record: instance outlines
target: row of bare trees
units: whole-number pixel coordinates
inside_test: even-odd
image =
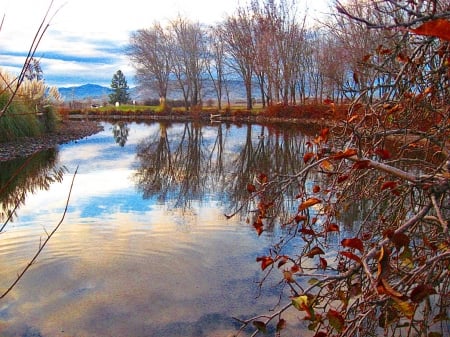
[[[229,83],[232,79],[242,81],[245,87],[247,108],[252,109],[255,95],[259,98],[264,106],[280,102],[287,104],[304,103],[307,98],[319,99],[344,97],[341,84],[351,78],[347,67],[342,66],[350,61],[356,63],[354,52],[345,52],[343,36],[329,34],[329,31],[334,31],[333,24],[325,29],[312,28],[306,25],[306,14],[299,14],[295,0],[253,0],[248,5],[237,8],[234,14],[230,15],[221,22],[213,26],[207,26],[179,17],[171,21],[165,26],[157,22],[150,27],[136,31],[131,35],[128,54],[136,70],[137,80],[142,87],[155,89],[164,102],[173,90],[181,91],[187,108],[200,104],[204,93],[205,83],[212,83],[219,108],[222,109],[222,100],[229,102]],[[354,30],[349,27],[349,34]],[[348,29],[342,25],[341,30]]]
[[[155,89],[163,102],[175,91],[181,92],[187,109],[199,105],[205,93],[205,86],[213,87],[220,110],[224,99],[229,103],[229,83],[233,80],[240,80],[245,88],[247,108],[252,109],[255,96],[261,101],[263,107],[276,103],[290,104],[303,103],[308,99],[319,101],[329,98],[336,101],[353,98],[362,90],[372,90],[372,97],[379,98],[398,82],[398,75],[407,60],[406,55],[412,55],[414,62],[436,69],[438,60],[429,58],[422,45],[418,45],[410,35],[398,35],[393,29],[406,28],[398,22],[410,22],[419,9],[425,17],[436,11],[445,11],[439,4],[432,8],[421,5],[413,12],[401,11],[391,6],[374,5],[370,2],[350,1],[346,4],[354,16],[365,18],[365,22],[361,20],[348,20],[348,16],[342,15],[343,7],[337,7],[342,12],[330,10],[330,15],[314,26],[306,24],[307,14],[297,11],[296,0],[253,0],[248,5],[238,7],[234,13],[212,27],[178,17],[166,25],[156,22],[150,27],[136,31],[131,35],[128,54],[136,70],[137,80],[142,87]],[[391,26],[386,30],[366,30],[366,22],[371,22],[373,26]],[[442,81],[437,73],[431,80]]]

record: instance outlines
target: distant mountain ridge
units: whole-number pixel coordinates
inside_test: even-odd
[[[90,100],[99,101],[102,103],[109,100],[108,96],[112,90],[111,88],[95,84],[84,84],[84,85],[68,87],[60,87],[58,89],[63,98],[66,102],[73,101],[79,101]],[[246,96],[245,91],[245,87],[242,81],[238,80],[232,80],[227,82],[228,89],[231,100],[245,99]],[[142,91],[135,87],[131,87],[129,91],[131,100],[140,100],[146,98],[158,98],[158,93],[154,90],[150,89]],[[211,81],[205,81],[203,91],[204,99],[216,99],[213,85]],[[182,99],[182,95],[180,90],[173,90],[170,95],[169,99]],[[253,87],[255,96],[259,96],[256,91],[257,87],[254,83]],[[223,99],[225,102],[225,92]]]
[[[108,96],[111,92],[110,88],[99,85],[93,84],[85,84],[85,85],[69,87],[62,87],[58,88],[59,92],[63,97],[65,101],[79,100],[94,99],[101,99],[108,98]]]

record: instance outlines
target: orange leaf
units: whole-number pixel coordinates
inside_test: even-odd
[[[296,281],[293,279],[293,275],[291,271],[287,270],[283,271],[283,276],[285,280],[288,283],[292,283]]]
[[[347,123],[351,123],[359,117],[358,115],[354,115],[350,117],[347,121]]]
[[[384,278],[380,278],[377,284],[377,289],[379,294],[385,294],[391,297],[392,298],[402,298],[405,296],[390,286],[388,282]]]
[[[366,54],[362,59],[363,62],[367,62],[371,59],[372,55],[373,54]]]
[[[342,251],[340,252],[339,253],[339,254],[344,256],[357,262],[360,264],[362,263],[361,259],[358,256],[351,252],[346,251]]]
[[[409,57],[408,57],[401,53],[399,53],[396,58],[399,62],[401,62],[406,63],[410,61]]]
[[[333,159],[342,159],[351,157],[357,154],[357,150],[355,149],[346,149],[344,152],[340,151],[332,156],[330,157]]]
[[[301,204],[299,205],[298,210],[299,212],[304,210],[310,207],[319,203],[321,203],[321,200],[313,197],[306,200]]]
[[[315,156],[314,155],[314,154],[310,152],[306,153],[303,157],[304,163],[306,163]]]
[[[364,248],[362,240],[361,240],[358,238],[346,238],[341,241],[342,246],[348,248],[356,249],[360,251],[362,253],[364,253]]]
[[[320,167],[324,170],[328,172],[334,171],[334,167],[332,163],[330,161],[326,160],[325,160],[320,163]]]
[[[316,185],[313,187],[313,193],[316,193],[320,192],[320,186]]]
[[[306,255],[307,257],[312,258],[316,255],[324,254],[323,250],[320,247],[316,246],[310,250]]]
[[[264,256],[260,257],[257,257],[256,260],[257,262],[261,262],[261,269],[264,270],[269,266],[273,264],[274,262],[273,258],[269,256]]]
[[[384,276],[389,274],[390,269],[389,260],[390,252],[388,248],[384,246],[382,246],[379,253],[377,268],[377,276],[378,278],[382,278]]]
[[[335,102],[331,99],[327,98],[328,99],[324,99],[323,102],[323,103],[328,105],[333,103]]]
[[[424,23],[420,26],[414,29],[408,30],[419,35],[430,36],[437,37],[450,42],[450,21],[443,19],[436,19],[434,20],[428,21]]]

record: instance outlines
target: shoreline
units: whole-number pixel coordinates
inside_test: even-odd
[[[11,142],[0,143],[0,162],[4,162],[20,158],[29,156],[37,152],[56,147],[59,145],[79,140],[102,131],[103,127],[96,121],[76,120],[65,120],[60,123],[57,131],[52,133],[46,134],[36,137],[23,137]]]

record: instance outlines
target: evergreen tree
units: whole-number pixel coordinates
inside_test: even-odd
[[[114,104],[117,102],[122,103],[120,104],[126,103],[130,100],[130,96],[128,91],[129,89],[126,79],[124,75],[121,70],[118,70],[114,75],[111,82],[111,86],[112,92],[109,96],[110,100],[110,103]]]

